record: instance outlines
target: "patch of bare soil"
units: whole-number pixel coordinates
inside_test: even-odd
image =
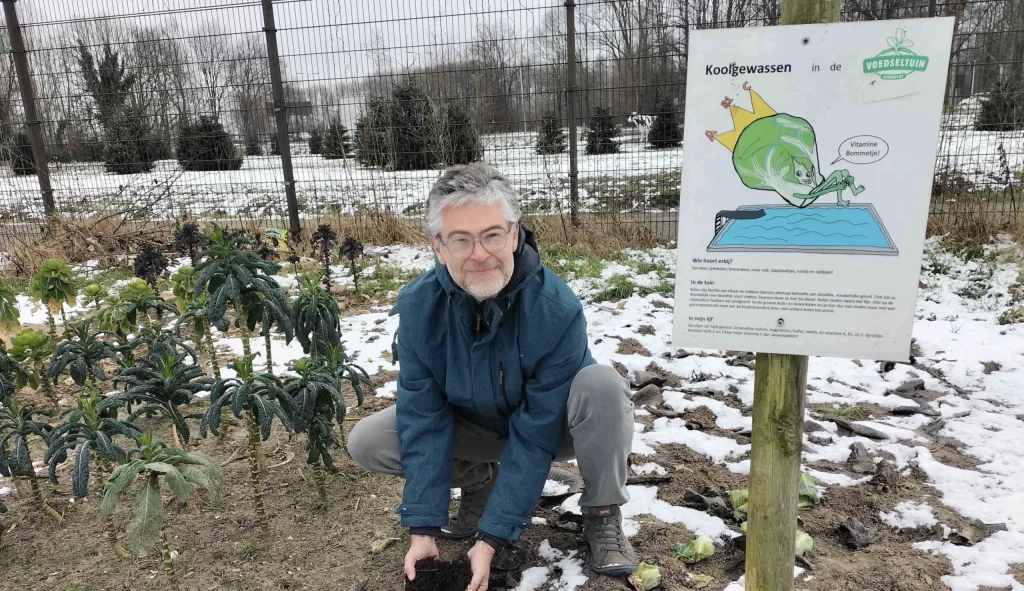
[[[658,497],[674,505],[686,505],[683,500],[686,489],[691,489],[708,497],[721,496],[728,502],[729,490],[747,487],[747,476],[731,472],[723,465],[714,463],[705,456],[683,445],[675,444],[663,444],[658,447],[658,463],[665,467],[673,477],[672,482],[659,486]]]
[[[398,375],[398,371],[390,370],[381,370],[370,377],[376,387],[380,387],[389,382],[397,380]]]
[[[833,591],[933,591],[945,588],[940,577],[953,573],[953,569],[948,559],[915,550],[905,543],[892,543],[878,544],[856,552],[842,548],[834,549],[826,544],[819,544],[816,539],[814,579],[810,583],[808,590]]]
[[[699,391],[699,395],[713,399],[723,403],[730,407],[740,410],[744,416],[750,416],[752,413],[752,408],[743,404],[735,392],[722,392],[715,390]]]
[[[921,484],[915,480],[905,479],[894,493],[881,494],[870,484],[847,487],[829,487],[818,507],[800,513],[806,531],[814,539],[815,547],[810,559],[814,567],[814,577],[808,589],[827,591],[861,591],[867,589],[882,591],[932,591],[943,588],[940,577],[952,573],[952,566],[946,558],[914,550],[906,535],[882,522],[878,512],[889,511],[901,500],[920,497]],[[857,518],[872,534],[872,545],[859,550],[851,550],[841,543],[837,528],[848,517]]]
[[[928,446],[935,460],[949,466],[967,470],[976,470],[983,462],[976,458],[963,454],[960,450],[963,446],[962,442],[948,438],[940,438]]]
[[[1014,578],[1018,582],[1024,584],[1024,563],[1019,563],[1010,567],[1010,573]]]
[[[826,419],[836,417],[847,420],[859,421],[862,420],[875,420],[884,418],[890,416],[890,410],[877,404],[861,402],[856,405],[857,409],[846,408],[842,410],[838,409],[830,404],[816,404],[808,405],[809,410],[821,417]]]
[[[680,388],[683,382],[681,378],[674,373],[659,366],[656,362],[652,361],[648,365],[645,370],[649,372],[654,373],[662,377],[665,381],[665,388]]]
[[[192,448],[205,452],[223,464],[224,500],[216,507],[207,504],[205,495],[200,495],[201,514],[193,515],[166,491],[164,521],[171,549],[180,553],[174,563],[184,589],[262,589],[349,590],[378,579],[401,580],[401,558],[408,539],[394,514],[402,492],[400,479],[364,474],[338,449],[334,453],[340,473],[328,476],[330,503],[326,510],[319,509],[317,492],[305,462],[305,436],[289,436],[276,425],[269,440],[262,444],[270,473],[263,486],[273,541],[271,547],[261,546],[253,511],[246,458],[245,429],[234,426],[222,443],[212,436],[200,441],[196,428]],[[156,573],[156,589],[164,586],[159,553],[128,561],[117,558],[104,541],[97,483],[92,483],[88,500],[71,505],[70,474],[66,470],[55,487],[42,478],[38,481],[49,503],[65,517],[61,524],[41,517],[27,498],[6,497],[10,512],[2,517],[7,528],[0,546],[0,571],[12,588],[43,591],[75,588],[100,589],[136,589]],[[133,511],[134,491],[123,497],[115,514],[122,543]],[[159,440],[172,440],[166,423],[142,418],[139,427],[154,430]],[[405,538],[377,556],[371,556],[372,541],[390,537]],[[397,554],[395,566],[386,570],[372,568],[373,563],[385,561]],[[42,448],[32,449],[35,459],[42,459]]]
[[[366,390],[366,397],[362,406],[350,409],[349,416],[353,421],[360,417],[367,416],[376,412],[384,409],[394,404],[394,398],[376,397],[372,390]],[[387,383],[397,379],[398,372],[391,370],[381,370],[374,374],[369,377],[375,389],[383,386]],[[348,400],[355,400],[355,395],[351,386],[348,382],[342,382],[342,393]]]
[[[711,431],[717,427],[716,422],[717,416],[707,406],[701,406],[687,410],[682,413],[682,417],[687,423],[691,423],[697,426],[703,431]]]
[[[263,446],[271,472],[265,482],[265,497],[273,541],[270,547],[261,546],[252,507],[243,427],[233,426],[224,441],[198,438],[198,428],[192,445],[223,463],[225,499],[212,507],[200,496],[201,515],[191,515],[184,503],[167,501],[164,518],[171,548],[180,553],[174,563],[184,589],[343,591],[400,591],[405,586],[401,567],[409,539],[395,514],[402,492],[402,479],[363,473],[339,449],[334,453],[340,472],[328,477],[330,504],[322,510],[306,464],[304,435],[290,436],[276,426]],[[846,488],[829,486],[820,506],[801,513],[806,529],[815,539],[813,580],[799,588],[828,590],[932,591],[943,588],[939,577],[952,571],[946,559],[913,551],[911,543],[928,532],[897,531],[882,523],[877,513],[891,510],[901,500],[929,495],[921,474],[913,474],[880,493],[870,484]],[[27,498],[7,497],[10,512],[1,518],[8,528],[0,544],[0,569],[9,588],[54,591],[74,588],[122,590],[165,586],[158,554],[124,560],[116,557],[104,541],[96,486],[85,503],[70,504],[70,472],[64,470],[59,485],[38,481],[48,500],[65,518],[61,524],[40,517]],[[714,558],[688,567],[672,555],[672,544],[686,542],[694,535],[681,525],[665,524],[648,515],[639,515],[640,532],[632,541],[642,559],[661,566],[664,589],[688,589],[686,570],[713,577],[709,591],[719,591],[743,573],[743,553],[731,544],[717,547]],[[674,480],[659,487],[659,498],[681,507],[686,489],[727,499],[729,490],[745,487],[748,479],[680,444],[659,445],[658,463],[666,467]],[[521,541],[525,556],[521,568],[549,564],[537,554],[542,540],[563,551],[578,551],[585,564],[589,557],[582,534],[557,529],[558,504],[542,503],[535,513],[549,523],[527,529]],[[835,528],[848,516],[858,517],[875,535],[875,544],[857,552],[841,546]],[[598,576],[585,566],[586,590],[622,591],[627,588],[623,579]],[[473,540],[438,542],[442,560],[463,558]],[[129,493],[118,507],[115,519],[123,543],[135,494]],[[392,402],[370,396],[363,407],[352,409],[350,417],[357,419]],[[171,440],[167,422],[143,418],[139,422],[163,440]],[[957,528],[963,519],[929,499],[941,522]],[[399,539],[377,555],[371,552],[372,542],[387,538]],[[375,384],[390,381],[393,375],[375,374]],[[37,442],[31,451],[41,460],[43,450]],[[356,421],[345,421],[347,431]]]
[[[644,347],[640,342],[632,338],[621,339],[616,351],[619,355],[630,355],[635,354],[647,357],[651,357],[652,355],[649,350]]]

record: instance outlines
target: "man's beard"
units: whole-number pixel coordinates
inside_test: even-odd
[[[514,270],[514,259],[510,264],[507,271],[500,265],[496,268],[496,272],[489,273],[487,278],[477,278],[475,281],[471,279],[472,275],[470,270],[463,268],[463,276],[465,284],[461,286],[468,293],[479,301],[498,295],[510,280]]]

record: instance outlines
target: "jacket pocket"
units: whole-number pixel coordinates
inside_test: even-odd
[[[514,410],[507,391],[505,370],[504,363],[500,361],[499,366],[499,389],[506,406],[510,413]]]

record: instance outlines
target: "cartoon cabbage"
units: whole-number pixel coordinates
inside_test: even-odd
[[[799,205],[801,200],[808,199],[812,190],[825,179],[819,170],[815,135],[810,123],[803,119],[786,114],[779,114],[759,119],[748,126],[738,139],[733,156],[734,166],[742,182],[751,189],[775,191],[793,205]]]
[[[735,130],[725,133],[709,132],[713,138],[732,151],[734,167],[745,187],[757,190],[774,191],[791,205],[803,208],[827,194],[836,193],[837,204],[844,206],[850,203],[841,194],[848,187],[855,196],[865,189],[857,185],[847,170],[839,170],[825,176],[821,170],[815,133],[811,124],[805,119],[790,114],[777,112],[745,83],[743,87],[751,92],[753,112],[729,104]]]

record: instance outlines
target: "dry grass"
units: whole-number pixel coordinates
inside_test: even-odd
[[[530,216],[524,220],[536,232],[538,244],[549,246],[556,244],[578,247],[584,254],[600,258],[615,254],[625,248],[648,248],[659,245],[663,242],[651,229],[639,223],[621,223],[599,214],[580,214],[578,227],[572,226],[568,215]]]
[[[951,211],[947,210],[938,215],[929,216],[927,231],[928,236],[944,235],[943,246],[948,250],[961,253],[968,258],[976,258],[982,255],[984,245],[989,244],[997,234],[1008,234],[1020,243],[1024,243],[1024,217],[995,209],[981,210],[971,206],[965,206],[961,210]]]
[[[104,217],[82,220],[55,219],[49,236],[43,237],[40,227],[27,224],[0,232],[0,249],[10,257],[12,264],[9,274],[24,277],[32,275],[44,259],[58,257],[72,263],[98,259],[102,264],[124,263],[123,257],[136,250],[140,243],[150,241],[165,245],[172,243],[174,221],[131,221],[120,215],[110,215]],[[582,255],[600,258],[614,256],[625,248],[648,248],[665,242],[655,232],[641,223],[619,221],[616,217],[605,214],[580,214],[580,226],[572,227],[568,215],[537,215],[524,217],[524,221],[536,232],[539,243],[545,247],[557,245],[570,246]],[[397,215],[389,211],[365,210],[353,215],[322,216],[317,219],[302,219],[302,241],[291,246],[301,253],[312,252],[312,245],[307,241],[319,223],[330,223],[341,238],[353,237],[368,245],[410,244],[427,246],[428,240],[423,230],[423,219]],[[265,228],[274,226],[254,219],[229,219],[216,222],[223,227],[244,230],[253,238],[262,235]],[[209,230],[210,222],[202,221],[203,232]]]
[[[641,224],[616,222],[606,215],[580,214],[580,227],[572,227],[568,215],[526,216],[524,220],[536,233],[538,242],[544,246],[559,245],[572,245],[584,254],[598,257],[609,256],[625,248],[647,248],[663,243],[654,232]],[[309,221],[304,225],[303,236],[309,236],[318,223],[329,223],[338,232],[339,238],[351,236],[368,245],[408,244],[427,245],[429,240],[423,230],[423,221],[419,218],[409,218],[388,212],[368,211],[357,215],[322,217],[315,222]]]
[[[174,226],[168,223],[149,223],[128,221],[118,214],[82,220],[71,220],[53,217],[49,232],[34,226],[24,226],[3,234],[0,240],[0,250],[4,251],[13,264],[9,271],[15,275],[25,277],[35,273],[42,261],[52,257],[58,257],[70,262],[80,262],[93,259],[103,261],[126,254],[142,241],[166,242]]]
[[[340,239],[352,237],[366,244],[384,245],[393,244],[427,244],[428,240],[422,228],[421,219],[401,217],[391,212],[368,210],[357,214],[322,217],[316,221],[309,220],[304,223],[303,237],[311,236],[316,226],[321,223],[328,223],[336,230]]]

